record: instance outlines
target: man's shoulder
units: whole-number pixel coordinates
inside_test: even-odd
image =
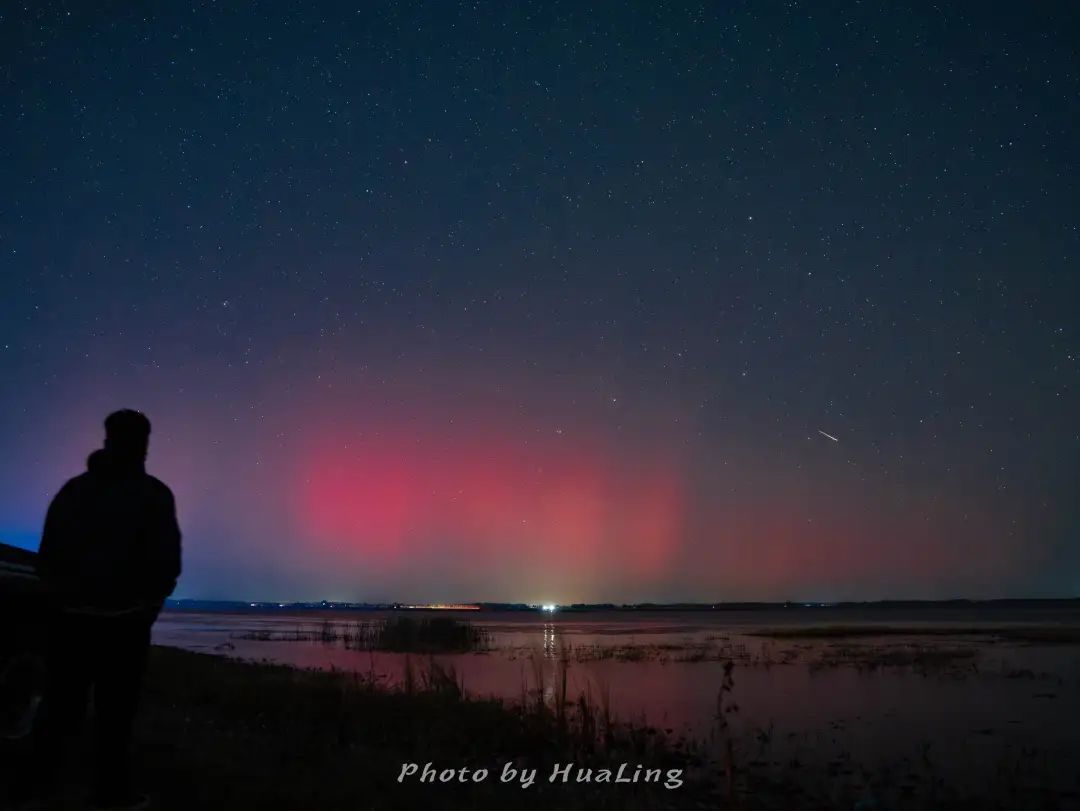
[[[69,511],[75,509],[86,500],[89,482],[89,475],[85,472],[67,480],[56,493],[51,502],[50,509]]]
[[[146,486],[156,495],[164,499],[173,499],[173,495],[171,489],[161,480],[150,474],[145,474],[145,478]]]
[[[89,479],[89,472],[84,472],[68,479],[60,489],[57,495],[64,495],[72,493],[85,486]]]

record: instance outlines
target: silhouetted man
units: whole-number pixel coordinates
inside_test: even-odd
[[[39,779],[45,780],[63,757],[65,739],[80,728],[92,688],[95,726],[95,772],[94,803],[100,807],[131,808],[146,800],[133,795],[128,777],[130,740],[153,623],[166,597],[173,591],[181,569],[180,536],[172,493],[166,485],[144,471],[151,423],[140,411],[121,410],[106,417],[104,449],[91,453],[86,472],[68,481],[53,500],[47,514],[39,552],[38,572],[55,599],[56,610],[49,647],[49,682],[37,730]]]

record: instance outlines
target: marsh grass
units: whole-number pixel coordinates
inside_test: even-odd
[[[491,645],[490,633],[485,629],[452,617],[397,615],[374,621],[338,622],[324,619],[319,625],[301,625],[289,630],[254,630],[232,635],[236,640],[264,641],[313,642],[342,645],[348,649],[413,653],[455,653],[488,651]]]
[[[419,617],[401,615],[388,618],[380,622],[367,624],[352,640],[352,646],[365,649],[407,652],[469,652],[487,650],[490,646],[490,635],[488,631],[471,623],[448,617]]]
[[[911,637],[956,637],[971,636],[1037,644],[1080,644],[1080,627],[1067,625],[1027,626],[898,626],[865,624],[867,625],[848,625],[769,628],[747,632],[747,636],[764,637],[775,639],[834,639],[900,636]]]
[[[712,642],[644,643],[613,644],[595,643],[573,645],[568,643],[560,649],[560,656],[570,662],[579,663],[602,661],[612,661],[628,663],[649,662],[673,662],[690,663],[735,661],[745,664],[753,663],[757,657],[742,643],[728,640],[718,645]],[[527,654],[531,656],[531,650],[526,648]]]
[[[600,712],[589,697],[571,701],[560,675],[555,692],[564,706],[560,711],[544,703],[514,704],[469,696],[454,671],[431,658],[407,656],[406,677],[397,689],[388,689],[367,673],[303,670],[163,648],[153,648],[136,733],[136,770],[141,788],[151,792],[157,809],[226,808],[242,811],[258,809],[478,809],[635,809],[670,808],[673,798],[694,808],[708,775],[701,770],[674,796],[658,785],[604,786],[548,784],[546,777],[555,763],[612,768],[625,761],[646,763],[655,768],[690,768],[691,764],[661,738],[628,725],[610,724],[603,735],[596,720]],[[494,774],[478,784],[396,782],[402,763],[411,761],[446,768],[488,768]],[[73,761],[73,766],[57,783],[74,808],[80,808],[90,756]],[[538,769],[537,783],[527,790],[499,783],[498,772],[505,763]],[[4,765],[17,765],[28,752],[0,751]],[[0,781],[0,807],[5,807],[4,786]]]
[[[732,694],[734,690],[734,662],[728,661],[724,666],[721,684],[718,690],[716,713],[714,719],[722,750],[723,766],[726,783],[727,798],[730,803],[734,799],[735,791],[735,763],[734,738],[728,718],[730,714],[738,712],[738,705],[733,701]]]
[[[262,809],[423,808],[609,809],[686,808],[777,809],[786,808],[932,808],[997,809],[1031,807],[1033,786],[1045,778],[1035,757],[1003,760],[992,789],[1002,802],[970,803],[944,786],[928,742],[919,763],[871,775],[844,751],[812,770],[792,760],[781,763],[769,750],[784,731],[756,726],[749,741],[735,732],[735,662],[725,663],[717,692],[713,741],[676,740],[642,721],[621,722],[613,717],[608,684],[588,680],[578,695],[571,695],[574,660],[566,648],[556,660],[539,661],[530,679],[523,670],[522,701],[512,703],[470,697],[455,670],[430,656],[407,654],[403,680],[392,690],[369,672],[308,671],[161,648],[154,648],[137,733],[137,770],[161,811],[194,808]],[[395,783],[402,761],[496,769],[508,762],[545,771],[557,762],[599,766],[628,762],[687,769],[688,785],[674,794],[642,787],[535,786],[527,791],[490,782],[478,785],[420,785]],[[1063,808],[1051,794],[1041,808]],[[5,762],[17,765],[17,756],[4,750]]]
[[[908,669],[926,674],[933,673],[961,675],[970,672],[977,672],[978,650],[972,647],[948,647],[933,645],[891,645],[887,646],[841,644],[823,648],[816,659],[809,661],[807,665],[811,672],[822,669],[844,667],[850,667],[865,673],[887,668]]]

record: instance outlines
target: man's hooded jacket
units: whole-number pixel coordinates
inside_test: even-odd
[[[38,573],[65,607],[121,611],[145,608],[155,612],[174,589],[181,569],[180,535],[172,492],[163,482],[146,473],[141,462],[124,461],[105,449],[90,454],[86,472],[68,481],[52,501],[47,514],[39,552]]]

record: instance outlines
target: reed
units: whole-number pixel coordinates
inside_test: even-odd
[[[485,629],[451,617],[420,617],[408,615],[398,615],[374,621],[340,622],[325,620],[316,625],[300,625],[289,631],[254,630],[232,635],[236,639],[259,641],[317,642],[324,644],[340,644],[350,649],[421,653],[450,653],[487,651],[491,646],[490,633]]]

